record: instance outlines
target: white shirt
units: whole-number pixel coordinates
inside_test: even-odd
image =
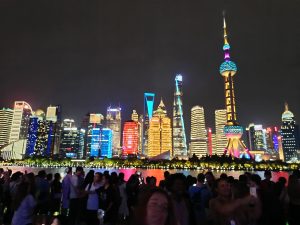
[[[99,208],[99,201],[98,194],[94,191],[97,189],[101,187],[103,185],[99,184],[94,184],[94,182],[93,182],[90,187],[90,183],[89,186],[88,184],[85,190],[90,192],[88,196],[87,205],[87,209],[90,210],[98,210]]]

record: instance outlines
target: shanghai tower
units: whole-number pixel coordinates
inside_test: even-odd
[[[182,80],[182,75],[178,74],[177,74],[175,78],[175,89],[174,93],[173,114],[173,157],[187,157],[187,151],[186,136],[184,122],[183,116],[182,101],[183,92],[182,89],[182,84],[183,78]]]

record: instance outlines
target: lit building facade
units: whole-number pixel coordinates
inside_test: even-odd
[[[142,136],[143,141],[142,148],[142,155],[148,155],[148,139],[149,125],[151,118],[152,120],[154,106],[155,94],[153,93],[144,93],[144,111],[143,118],[141,122],[142,126],[143,138]]]
[[[225,149],[225,153],[230,155],[233,157],[250,157],[249,151],[245,145],[241,140],[243,133],[243,127],[238,124],[237,119],[236,106],[234,88],[234,83],[233,78],[237,71],[237,67],[235,63],[231,60],[229,52],[230,50],[230,46],[228,40],[226,26],[225,17],[224,20],[224,43],[223,47],[224,53],[224,62],[220,65],[219,72],[223,76],[224,80],[225,88],[225,98],[226,114],[227,122],[224,128],[224,132],[226,137],[228,141]]]
[[[106,127],[112,130],[113,134],[113,157],[118,157],[120,153],[119,152],[121,149],[121,108],[119,107],[114,108],[110,107],[107,108],[106,123]]]
[[[0,148],[5,145],[9,144],[9,141],[11,129],[13,116],[14,111],[12,109],[6,108],[4,108],[0,110]]]
[[[190,151],[190,157],[194,154],[198,157],[206,156],[208,154],[207,133],[206,129],[205,128],[205,123],[204,108],[199,106],[194,106],[191,110],[191,130]]]
[[[131,120],[136,121],[134,122],[138,122],[139,118],[139,116],[137,112],[135,111],[137,110],[133,110],[132,114],[131,115]]]
[[[123,135],[123,140],[122,155],[123,157],[127,157],[131,155],[136,155],[138,154],[139,146],[139,139],[140,141],[139,134],[139,126],[138,122],[131,120],[130,121],[126,121],[124,124]]]
[[[41,110],[36,110],[35,115],[30,117],[29,122],[29,126],[27,134],[27,140],[25,156],[39,156],[50,157],[51,155],[51,148],[53,140],[53,123],[54,122],[45,120],[45,113]]]
[[[103,157],[112,158],[112,154],[113,138],[113,133],[111,129],[107,128],[103,128],[102,130],[101,139],[101,156]]]
[[[16,101],[14,104],[14,109],[12,123],[10,135],[9,143],[16,141],[20,139],[27,139],[27,135],[29,124],[30,117],[32,114],[32,109],[30,105],[27,102],[23,101]]]
[[[154,157],[162,154],[168,151],[170,151],[171,153],[172,147],[172,134],[171,119],[167,116],[167,112],[164,104],[162,100],[161,101],[157,109],[154,113],[153,116],[150,121],[149,132],[148,154],[148,157]]]
[[[62,124],[61,117],[61,108],[59,105],[53,106],[49,105],[51,106],[47,107],[46,117],[46,121],[51,121],[53,127],[52,138],[51,151],[51,156],[58,155],[59,153],[60,144],[61,130],[61,122]]]
[[[216,134],[215,132],[216,143],[215,141],[216,146],[215,150],[215,154],[219,155],[223,155],[227,144],[227,139],[224,132],[224,129],[227,122],[226,113],[227,115],[226,109],[218,109],[220,110],[215,110],[215,126]]]
[[[288,162],[300,160],[299,156],[300,146],[300,141],[299,128],[294,119],[294,114],[290,111],[289,110],[287,102],[285,105],[285,110],[282,115],[282,123],[281,130],[282,144],[284,157],[284,161]]]
[[[211,128],[207,128],[207,143],[208,153],[206,153],[210,156],[212,156],[214,152],[213,151],[213,135],[212,130]]]
[[[75,127],[74,120],[70,119],[66,119],[63,121],[63,125],[61,133],[60,146],[60,156],[63,158],[71,158],[82,159],[84,154],[84,144],[85,130],[83,129],[79,129]]]
[[[84,127],[81,127],[86,131],[85,136],[85,145],[84,158],[89,157],[100,157],[102,128],[103,128],[102,122],[104,118],[102,114],[96,113],[89,113],[86,117],[84,123],[83,122]]]
[[[267,151],[267,144],[266,133],[266,129],[264,129],[262,125],[259,125],[251,123],[246,129],[247,141],[248,146],[250,151]]]
[[[183,81],[182,75],[178,74],[175,78],[175,89],[174,93],[173,112],[173,154],[171,154],[175,157],[187,157],[188,155],[187,148],[187,144],[186,137],[184,120],[183,115],[183,103],[182,99],[183,93],[182,87]]]

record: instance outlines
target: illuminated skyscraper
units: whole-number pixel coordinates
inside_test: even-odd
[[[274,153],[279,154],[279,141],[280,135],[279,131],[277,127],[268,127],[266,130],[266,139],[267,151],[270,153]]]
[[[51,150],[51,156],[59,154],[60,143],[61,131],[61,107],[57,105],[58,106],[49,106],[47,109],[46,115],[46,119],[47,121],[51,121],[53,126],[52,139]]]
[[[262,125],[259,125],[251,123],[252,124],[249,124],[248,128],[246,128],[247,139],[250,152],[251,151],[258,151],[256,150],[262,151],[266,151],[267,149],[266,130],[267,129],[264,129]]]
[[[224,43],[223,47],[224,53],[224,59],[225,61],[221,64],[219,69],[220,73],[224,78],[225,88],[225,99],[226,111],[227,122],[224,131],[226,137],[228,141],[225,149],[225,153],[235,157],[250,156],[247,148],[241,140],[243,132],[243,127],[238,124],[237,120],[235,100],[234,87],[233,77],[237,71],[237,67],[235,63],[231,61],[229,52],[230,48],[228,41],[227,35],[225,18],[223,19],[224,25]]]
[[[288,162],[289,161],[293,161],[300,160],[300,142],[299,127],[294,119],[294,114],[290,111],[289,110],[287,102],[285,105],[285,110],[282,115],[282,124],[281,128],[282,144],[284,157],[284,161]]]
[[[74,158],[81,159],[83,158],[84,148],[84,144],[85,130],[83,129],[79,129],[75,127],[74,120],[70,119],[65,119],[63,122],[62,133],[61,131],[60,148],[60,156],[63,158]]]
[[[32,109],[30,105],[24,101],[16,101],[14,104],[14,110],[11,129],[9,142],[12,143],[10,142],[16,141],[20,139],[27,139],[27,135],[30,117],[32,114]]]
[[[112,130],[113,134],[113,157],[118,157],[120,153],[119,152],[121,149],[121,108],[119,107],[114,108],[110,107],[107,108],[106,123],[106,127]]]
[[[137,110],[133,110],[132,114],[131,115],[131,120],[136,121],[134,122],[138,122],[139,118],[139,116],[137,112],[135,111]]]
[[[207,154],[211,156],[212,154],[213,156],[213,137],[212,130],[211,128],[207,128],[207,144],[208,152]]]
[[[85,153],[85,157],[98,157],[100,156],[101,144],[101,136],[103,125],[102,127],[102,122],[104,118],[102,114],[96,113],[90,113],[89,116],[89,120],[85,129],[86,130],[85,147],[86,152]]]
[[[191,110],[191,132],[190,149],[190,153],[191,157],[194,154],[198,157],[206,156],[208,153],[207,137],[207,133],[205,127],[205,125],[204,108],[199,106],[194,106]]]
[[[154,93],[144,93],[144,116],[142,122],[143,126],[142,130],[143,134],[143,140],[142,153],[143,155],[147,155],[148,153],[148,137],[149,123],[153,115],[153,111],[155,95]]]
[[[12,122],[14,110],[8,108],[4,108],[0,110],[0,148],[3,146],[8,144],[9,142],[9,137],[10,135]]]
[[[127,157],[131,155],[137,155],[139,146],[139,127],[138,122],[131,120],[124,122],[123,137],[122,157]]]
[[[148,154],[148,157],[154,157],[161,154],[166,152],[169,151],[171,152],[172,146],[172,136],[171,119],[167,116],[167,112],[164,104],[162,100],[161,101],[157,109],[154,113],[153,116],[150,121],[149,132]]]
[[[53,123],[54,122],[45,120],[45,113],[41,110],[37,110],[34,116],[31,116],[29,122],[29,126],[27,138],[26,151],[25,155],[28,156],[39,156],[50,157],[51,155],[51,150],[53,134]]]
[[[183,116],[183,105],[182,98],[183,94],[182,87],[182,81],[183,83],[182,75],[178,74],[175,78],[175,89],[174,93],[173,114],[173,156],[184,157],[188,156],[187,147],[185,128]]]
[[[215,136],[216,140],[215,144],[216,144],[215,154],[219,155],[223,155],[227,144],[227,139],[224,132],[224,128],[226,124],[227,120],[226,119],[226,109],[218,109],[220,110],[215,110],[215,126],[216,132]]]
[[[102,130],[101,141],[101,156],[103,157],[112,158],[112,153],[113,137],[113,133],[111,129],[107,128],[103,128]]]

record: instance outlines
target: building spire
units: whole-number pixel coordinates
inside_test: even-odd
[[[228,44],[227,34],[226,25],[225,12],[223,15],[223,22],[224,36],[224,45],[228,45],[229,43]]]
[[[285,111],[289,111],[288,103],[286,101],[285,104]]]

